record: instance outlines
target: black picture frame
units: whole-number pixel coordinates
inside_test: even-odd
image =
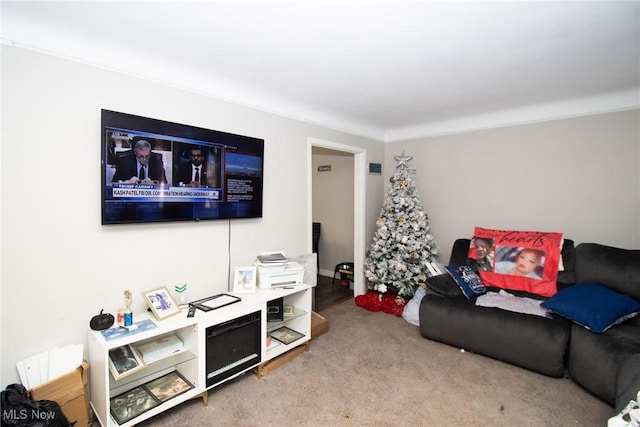
[[[241,298],[237,296],[224,293],[208,297],[195,301],[189,303],[189,305],[193,306],[205,312],[224,307],[237,302],[241,302]]]
[[[149,382],[144,385],[147,389],[155,398],[161,402],[164,402],[184,393],[192,389],[193,385],[183,376],[177,371],[173,371],[165,375]]]
[[[304,337],[304,335],[294,330],[287,327],[282,327],[278,329],[271,332],[271,337],[276,340],[286,345],[298,340]]]
[[[159,405],[161,403],[143,386],[139,386],[110,399],[110,412],[115,421],[120,425],[138,416]]]

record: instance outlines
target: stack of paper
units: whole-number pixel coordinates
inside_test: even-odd
[[[72,371],[81,365],[83,361],[83,344],[77,344],[59,348],[57,347],[27,358],[17,363],[17,367],[21,382],[26,389],[31,389],[51,380],[55,379]]]
[[[287,262],[287,258],[283,252],[267,252],[259,254],[257,257],[258,262],[264,265],[277,264],[282,264]]]
[[[150,363],[154,361],[165,357],[171,354],[184,350],[182,341],[175,335],[170,335],[136,346],[143,357],[145,363]]]

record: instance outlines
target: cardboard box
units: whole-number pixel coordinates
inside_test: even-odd
[[[57,402],[70,423],[76,422],[75,427],[84,427],[90,425],[89,420],[87,384],[87,373],[88,365],[85,360],[80,367],[69,373],[35,387],[30,391],[32,400],[51,400]]]
[[[319,336],[328,332],[329,328],[329,320],[315,312],[312,311],[311,318],[311,334],[312,338]]]

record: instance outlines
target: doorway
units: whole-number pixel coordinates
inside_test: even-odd
[[[364,242],[365,178],[366,149],[316,139],[308,138],[309,190],[308,208],[309,216],[309,236],[312,236],[312,222],[321,222],[320,246],[318,251],[319,275],[327,277],[333,277],[335,265],[348,261],[354,263],[353,284],[349,284],[352,296],[366,293],[362,269],[365,253]]]

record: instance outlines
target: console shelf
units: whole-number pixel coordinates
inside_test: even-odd
[[[284,299],[284,307],[291,306],[294,312],[290,315],[283,315],[283,319],[276,322],[269,322],[268,328],[266,332],[268,335],[282,328],[287,328],[301,334],[301,337],[287,344],[280,342],[281,345],[269,348],[266,353],[265,361],[272,359],[295,348],[301,344],[303,344],[311,338],[311,304],[310,291],[306,292],[299,292],[275,297]],[[272,342],[277,339],[272,338]]]
[[[307,348],[311,337],[311,286],[302,284],[280,289],[257,290],[254,294],[236,294],[242,301],[207,312],[197,310],[195,317],[187,318],[187,308],[177,315],[159,321],[148,312],[133,315],[136,322],[150,320],[157,326],[143,332],[124,334],[115,339],[108,339],[99,331],[88,331],[88,341],[91,406],[97,419],[101,426],[133,426],[187,400],[199,397],[207,404],[208,389],[252,369],[256,369],[260,378],[263,367],[271,360],[298,347]],[[260,357],[258,362],[231,377],[210,386],[206,386],[206,329],[254,312],[260,312]],[[186,391],[149,409],[140,408],[139,415],[119,424],[111,413],[111,400],[175,371],[193,387]],[[124,346],[135,348],[158,339],[176,335],[182,343],[182,348],[146,363],[134,373],[115,379],[109,368],[109,351]],[[267,322],[267,303],[278,298],[283,298],[284,304],[293,307],[293,313],[276,322]],[[273,339],[267,347],[267,338],[272,332],[285,326],[301,335],[286,345]]]

